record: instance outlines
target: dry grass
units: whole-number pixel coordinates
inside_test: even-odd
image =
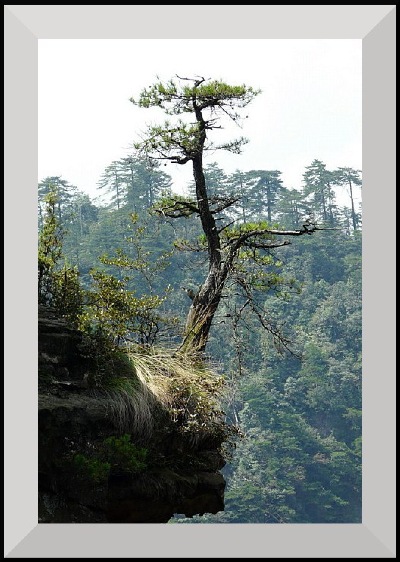
[[[140,439],[145,441],[150,438],[153,432],[154,424],[154,414],[157,404],[156,399],[145,385],[140,382],[133,379],[119,380],[116,388],[106,392],[108,400],[109,412],[115,424],[121,433],[129,433]]]
[[[111,414],[120,431],[130,433],[145,440],[150,438],[154,429],[156,412],[164,411],[180,430],[186,433],[192,444],[222,425],[222,415],[219,405],[223,387],[223,378],[185,354],[156,348],[150,348],[145,350],[132,348],[127,354],[133,366],[133,373],[131,378],[116,379],[118,382],[115,388],[108,393]]]

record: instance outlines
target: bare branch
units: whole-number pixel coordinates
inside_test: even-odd
[[[276,242],[268,241],[270,242],[261,243],[249,240],[245,242],[244,241],[243,246],[254,249],[261,249],[266,250],[284,246],[292,244],[289,240],[285,240],[281,242]]]
[[[232,252],[236,252],[241,247],[245,245],[250,247],[249,239],[259,237],[264,239],[266,235],[277,236],[300,236],[306,234],[310,235],[319,230],[340,230],[336,228],[329,228],[314,226],[316,225],[303,225],[303,227],[297,230],[283,230],[264,228],[257,228],[249,231],[231,235],[229,242],[232,248]],[[252,247],[257,247],[256,244],[261,244],[260,248],[265,248],[265,249],[274,247],[275,242],[271,241],[259,241],[255,242],[252,242]],[[289,240],[277,245],[278,246],[289,245]]]
[[[250,287],[243,278],[239,277],[236,280],[239,285],[243,290],[247,297],[246,306],[249,305],[252,311],[258,319],[261,325],[267,332],[271,334],[278,352],[282,353],[283,348],[293,356],[298,357],[300,356],[291,348],[291,340],[283,334],[281,329],[265,317],[265,310],[256,303]]]
[[[218,228],[218,233],[220,233],[224,230],[228,228],[234,224],[235,222],[236,221],[232,221],[232,222],[227,224],[223,226],[219,229]]]
[[[207,249],[205,247],[200,245],[200,244],[195,245],[188,242],[189,241],[181,240],[175,240],[174,245],[178,250],[183,251],[199,252],[203,252]]]
[[[181,80],[189,81],[194,82],[195,87],[197,87],[202,83],[206,81],[206,79],[205,78],[200,76],[196,78],[194,78],[180,77],[180,76],[176,74],[176,77]]]
[[[210,205],[214,205],[215,203],[220,202],[221,203],[217,206],[212,208],[211,213],[215,214],[220,212],[230,207],[239,201],[240,201],[240,197],[228,197],[224,198],[216,197],[209,197]]]

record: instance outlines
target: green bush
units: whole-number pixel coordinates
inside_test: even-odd
[[[100,443],[91,447],[88,451],[78,453],[73,456],[73,464],[74,468],[80,476],[96,483],[101,483],[107,480],[111,474],[125,473],[126,474],[137,474],[147,468],[147,449],[135,446],[131,441],[131,437],[128,433],[119,437],[115,436],[110,436]]]
[[[90,458],[83,454],[79,453],[75,455],[73,460],[75,467],[81,475],[92,480],[97,483],[107,480],[109,475],[111,466],[110,463],[101,460],[97,458]]]
[[[133,474],[143,471],[148,466],[146,461],[148,452],[147,449],[135,446],[131,441],[131,438],[129,434],[125,434],[120,437],[112,436],[104,440],[105,454],[111,465],[111,470],[118,472],[127,472]]]

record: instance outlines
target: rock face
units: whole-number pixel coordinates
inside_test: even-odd
[[[39,464],[38,469],[39,491],[39,522],[53,523],[166,523],[176,514],[184,514],[187,518],[197,514],[216,513],[224,509],[224,479],[219,470],[226,464],[218,449],[220,443],[205,439],[194,445],[190,435],[182,435],[161,415],[150,440],[138,441],[137,446],[150,450],[149,461],[145,468],[137,471],[112,471],[105,477],[101,470],[104,465],[92,462],[84,474],[73,461],[77,453],[95,450],[111,436],[121,435],[121,431],[112,415],[109,400],[106,395],[95,394],[87,385],[87,362],[78,349],[83,335],[72,329],[49,309],[39,309]]]

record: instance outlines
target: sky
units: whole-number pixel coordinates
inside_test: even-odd
[[[305,169],[315,159],[322,160],[330,170],[342,167],[362,169],[362,39],[146,39],[39,39],[38,181],[48,176],[60,176],[94,199],[100,195],[97,184],[103,171],[111,162],[127,155],[133,142],[138,140],[149,124],[162,123],[166,116],[158,109],[140,109],[129,101],[158,79],[167,80],[175,76],[220,79],[232,85],[246,84],[262,91],[244,111],[247,116],[241,129],[230,122],[224,122],[224,131],[215,133],[231,140],[242,135],[249,140],[240,156],[219,151],[207,156],[205,163],[216,162],[227,173],[254,169],[279,170],[285,187],[301,189]],[[183,166],[168,164],[164,171],[171,175],[175,192],[182,192],[192,178],[190,164]]]

